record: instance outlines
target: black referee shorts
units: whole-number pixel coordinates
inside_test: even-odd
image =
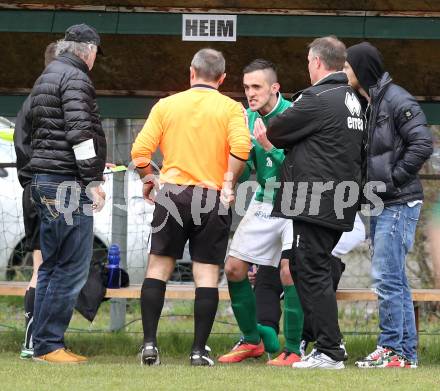
[[[27,251],[40,250],[40,219],[35,206],[32,199],[31,190],[31,182],[23,188],[22,202],[23,214],[25,233],[25,247]]]
[[[155,202],[155,208],[152,221],[151,254],[167,256],[177,259],[182,258],[185,245],[189,239],[189,250],[192,260],[201,263],[220,265],[224,263],[227,247],[232,217],[230,209],[226,210],[220,203],[220,192],[196,186],[183,186],[166,183],[158,193]]]

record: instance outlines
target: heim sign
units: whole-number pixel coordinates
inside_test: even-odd
[[[236,15],[221,15],[199,14],[182,14],[182,41],[236,41],[237,19]]]

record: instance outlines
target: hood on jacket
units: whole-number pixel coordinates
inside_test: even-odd
[[[364,42],[352,46],[347,49],[347,61],[352,68],[362,88],[368,93],[371,87],[377,84],[378,81],[384,73],[383,57],[379,50],[368,42]]]

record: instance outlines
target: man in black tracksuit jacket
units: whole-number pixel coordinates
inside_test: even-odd
[[[339,328],[336,296],[332,285],[331,266],[331,253],[343,232],[352,230],[359,201],[359,186],[361,182],[361,154],[363,134],[365,126],[361,111],[361,105],[342,70],[346,54],[345,45],[334,37],[325,37],[314,40],[309,46],[308,65],[312,86],[304,90],[295,100],[292,107],[270,121],[267,133],[268,138],[275,147],[287,149],[286,157],[282,168],[282,183],[274,206],[273,215],[294,219],[294,239],[291,261],[291,268],[306,318],[310,320],[316,342],[314,353],[302,362],[293,364],[293,368],[321,368],[342,369],[345,351],[340,347],[341,335]]]

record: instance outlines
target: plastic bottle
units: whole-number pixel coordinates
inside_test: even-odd
[[[121,279],[120,258],[120,248],[116,243],[110,246],[108,254],[108,263],[106,267],[108,268],[108,277],[107,288],[114,289],[119,289],[121,286]]]

